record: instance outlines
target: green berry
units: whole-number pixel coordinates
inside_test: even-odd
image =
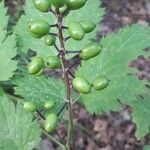
[[[51,132],[54,131],[57,125],[57,121],[58,119],[56,114],[52,113],[53,114],[48,115],[46,118],[44,127],[47,132]]]
[[[94,89],[97,90],[102,90],[106,88],[109,84],[109,80],[104,76],[99,76],[94,80],[93,85]]]
[[[80,9],[81,8],[86,4],[87,0],[66,0],[66,4],[69,9],[72,10]]]
[[[59,8],[65,5],[65,0],[50,0],[50,2],[54,7]]]
[[[80,76],[81,77],[75,77],[73,80],[73,86],[75,89],[76,90],[81,93],[86,94],[90,93],[91,91],[91,85],[88,81],[88,80]]]
[[[31,20],[33,21],[29,21],[28,24],[28,29],[30,33],[33,33],[30,35],[34,35],[38,37],[42,37],[44,35],[48,34],[50,29],[50,27],[48,23],[46,21],[42,20]]]
[[[48,46],[51,46],[55,44],[56,38],[55,36],[51,35],[46,35],[42,38],[44,39],[44,43]]]
[[[28,66],[28,70],[30,74],[35,74],[39,73],[42,69],[44,65],[44,61],[42,57],[38,56],[39,57],[34,57]]]
[[[34,7],[38,10],[42,12],[48,12],[48,11],[50,7],[50,0],[33,0]]]
[[[100,44],[93,42],[85,46],[83,50],[82,50],[80,55],[83,60],[87,60],[96,56],[101,52],[101,48],[102,49]]]
[[[85,21],[81,21],[80,23],[83,28],[85,32],[85,33],[89,33],[93,31],[96,27],[96,25],[91,21],[83,20]]]
[[[82,40],[84,37],[85,32],[84,31],[83,27],[78,23],[77,22],[73,22],[69,24],[68,28],[70,37],[74,39],[75,40]]]
[[[25,102],[23,106],[24,110],[26,110],[28,112],[35,112],[36,108],[35,104],[31,102]]]
[[[43,73],[43,68],[36,74],[34,75],[37,76],[37,77],[42,75]]]
[[[29,31],[31,35],[35,38],[39,38],[39,39],[43,36],[41,35],[36,35]]]
[[[55,69],[59,68],[61,64],[59,58],[56,56],[49,56],[45,61],[45,66],[50,69]]]
[[[50,100],[44,103],[44,108],[46,109],[50,109],[54,107],[55,103],[56,102]]]

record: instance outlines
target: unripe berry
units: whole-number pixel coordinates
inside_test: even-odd
[[[76,90],[81,93],[86,94],[90,93],[91,91],[91,85],[88,80],[83,77],[79,76],[74,78],[72,84],[73,82],[73,86],[75,89]]]
[[[48,12],[48,11],[50,7],[50,0],[33,0],[34,7],[38,10],[42,12]]]
[[[57,123],[57,119],[58,121],[57,115],[52,113],[53,114],[48,115],[46,118],[44,127],[47,132],[51,132],[54,131],[55,127],[56,129]]]
[[[50,100],[44,103],[44,108],[46,109],[50,109],[54,107],[55,103],[56,102]]]
[[[34,75],[37,76],[37,77],[42,75],[43,73],[43,68],[36,74]]]
[[[83,20],[85,21],[80,21],[80,23],[83,28],[85,32],[85,33],[89,33],[93,31],[96,27],[96,25],[91,21]]]
[[[39,73],[42,69],[44,65],[44,61],[42,57],[38,56],[39,57],[34,57],[28,66],[28,70],[30,74],[35,74]]]
[[[77,22],[73,22],[69,24],[68,28],[70,37],[74,39],[75,40],[82,40],[84,37],[85,32],[84,31],[83,27],[78,23]]]
[[[25,102],[23,106],[24,110],[26,110],[28,112],[35,112],[36,108],[35,104],[31,102]]]
[[[42,20],[31,20],[33,21],[29,21],[28,24],[28,29],[31,34],[32,32],[31,36],[32,35],[39,37],[43,37],[41,36],[48,34],[50,29],[50,27],[48,23],[46,21]]]
[[[56,40],[56,37],[52,35],[46,35],[43,37],[45,45],[50,46],[54,45]]]
[[[49,56],[45,61],[45,66],[50,69],[55,69],[59,68],[61,64],[59,58],[56,56]]]
[[[91,42],[91,43],[85,46],[81,52],[80,56],[83,60],[87,60],[96,56],[100,53],[102,48],[100,44],[99,43]]]
[[[99,76],[94,80],[93,85],[94,89],[97,90],[102,90],[106,88],[109,84],[109,80],[104,76]]]
[[[65,0],[50,0],[50,3],[57,8],[59,8],[65,5]]]
[[[72,10],[80,9],[81,8],[86,4],[87,0],[66,0],[66,4],[69,9]]]

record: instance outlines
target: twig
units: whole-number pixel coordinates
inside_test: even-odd
[[[67,105],[67,104],[66,102],[57,114],[57,116],[59,116],[65,108]]]
[[[68,69],[69,70],[67,70],[69,75],[73,78],[75,78],[74,74]]]
[[[49,12],[50,12],[57,17],[57,15],[55,11],[51,8],[49,8]]]
[[[55,33],[52,33],[50,32],[49,34],[55,36],[59,36]]]
[[[62,148],[62,149],[67,150],[66,147],[57,140],[54,138],[52,138],[54,137],[49,134],[43,129],[42,128],[42,132],[51,140]]]
[[[58,27],[58,24],[51,24],[53,25],[48,25],[51,27]]]
[[[55,42],[54,46],[57,51],[60,52],[60,50],[57,46]]]
[[[79,123],[75,123],[75,127],[78,128],[82,129],[81,130],[89,135],[91,135],[91,132],[85,127]]]
[[[61,137],[57,131],[56,129],[55,132],[62,144],[63,141]]]
[[[38,109],[37,111],[36,109],[37,114],[44,120],[45,120],[45,118]]]
[[[66,16],[69,12],[70,11],[67,7],[66,9],[62,14],[61,13],[62,17]]]
[[[63,25],[62,26],[63,29],[68,29],[68,27]]]
[[[74,51],[66,51],[67,54],[72,53],[80,53],[82,51],[80,50],[76,51],[78,50]]]
[[[65,42],[71,38],[69,35],[68,38],[67,36],[64,40]]]

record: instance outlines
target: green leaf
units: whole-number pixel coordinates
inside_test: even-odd
[[[76,74],[81,75],[88,79],[91,83],[98,75],[103,75],[107,77],[110,81],[109,86],[105,89],[101,91],[97,91],[93,90],[90,94],[85,95],[81,95],[81,100],[89,112],[93,113],[97,113],[105,112],[111,110],[115,111],[119,110],[120,106],[118,99],[123,103],[130,105],[132,101],[136,99],[136,95],[140,93],[144,93],[145,88],[141,81],[132,76],[127,76],[127,74],[134,71],[128,67],[128,62],[136,58],[140,54],[145,53],[140,50],[150,46],[150,29],[137,25],[133,25],[130,27],[126,27],[118,31],[118,33],[108,35],[100,41],[103,46],[102,53],[95,58],[88,61],[82,61],[82,65],[78,69]]]
[[[84,46],[89,43],[92,38],[95,38],[97,31],[98,33],[99,28],[100,28],[98,23],[102,20],[102,16],[104,15],[104,9],[99,7],[101,3],[100,4],[100,0],[88,0],[85,6],[82,8],[78,10],[72,11],[71,12],[66,18],[65,16],[65,24],[67,25],[70,23],[68,22],[76,21],[78,22],[84,20],[90,20],[94,22],[96,25],[97,23],[97,27],[93,32],[86,34],[85,35],[84,39],[80,41],[76,41],[72,39],[68,40],[66,44],[66,49],[69,50],[78,50],[83,49]],[[68,35],[68,33],[65,34]]]
[[[143,99],[139,99],[135,101],[133,101],[131,106],[133,109],[132,118],[133,116],[133,121],[136,125],[137,128],[136,133],[136,137],[139,139],[143,138],[147,133],[150,133],[150,110],[149,112],[150,108],[150,96],[147,96]]]
[[[16,86],[17,85],[15,88],[15,94],[22,96],[25,100],[34,102],[39,108],[43,107],[44,103],[49,100],[51,100],[55,102],[56,104],[53,110],[51,111],[58,112],[63,105],[64,105],[65,101],[65,96],[66,92],[64,84],[61,80],[57,79],[58,80],[51,78],[46,78],[43,76],[37,77],[29,75],[24,76],[26,77],[19,77],[21,78],[16,77],[13,82]]]
[[[17,68],[17,63],[15,60],[11,60],[16,56],[16,46],[15,48],[16,44],[15,35],[8,36],[6,39],[6,35],[7,31],[8,16],[6,16],[7,10],[8,9],[4,8],[4,4],[2,3],[0,3],[0,12],[1,10],[0,16],[1,20],[0,27],[0,81],[6,81],[11,77],[13,76],[14,72]]]
[[[145,145],[143,149],[144,150],[150,150],[150,145]]]
[[[49,13],[43,13],[35,9],[35,7],[33,5],[33,0],[26,0],[25,3],[24,10],[25,14],[21,16],[21,17],[18,22],[15,28],[14,29],[17,35],[18,47],[22,52],[26,52],[30,49],[34,50],[33,51],[37,52],[37,55],[43,56],[52,55],[56,55],[57,53],[57,52],[54,47],[50,47],[45,45],[42,39],[37,39],[33,37],[32,36],[29,32],[27,28],[27,23],[31,20],[38,19],[42,19],[46,21],[50,24],[54,24],[54,16]],[[53,32],[52,30],[51,32]]]
[[[133,119],[136,124],[137,122],[137,127],[136,136],[139,138],[143,137],[147,133],[149,132],[149,126],[150,124],[148,118],[149,103],[147,99],[143,103],[136,100],[139,93],[145,93],[146,88],[145,88],[144,84],[133,76],[128,76],[127,73],[132,73],[135,71],[128,67],[128,62],[136,58],[139,54],[144,54],[144,52],[140,51],[150,46],[150,28],[146,28],[138,25],[132,25],[134,26],[124,28],[120,30],[115,34],[111,34],[102,39],[101,43],[103,46],[102,53],[95,58],[88,61],[82,62],[82,66],[78,68],[77,74],[82,75],[88,79],[91,83],[98,74],[103,75],[107,77],[110,81],[109,86],[105,89],[101,91],[97,91],[93,90],[90,94],[86,95],[81,95],[81,101],[85,106],[89,112],[94,113],[100,113],[110,111],[108,110],[118,111],[120,107],[120,101],[125,104],[130,105],[133,109]]]
[[[7,30],[5,30],[7,26],[8,20],[7,12],[7,8],[4,7],[4,2],[3,2],[1,3],[0,4],[0,12],[1,10],[0,16],[1,20],[0,27],[0,41],[4,40],[4,39],[6,35]]]
[[[19,150],[20,148],[23,150],[29,150],[35,147],[38,143],[40,139],[40,131],[39,126],[36,119],[33,122],[33,118],[32,114],[25,112],[19,104],[16,106],[10,101],[6,98],[5,97],[1,97],[0,100],[0,121],[1,119],[0,126],[0,147],[2,147],[2,150]],[[11,147],[7,144],[11,144],[12,148]]]
[[[3,139],[0,138],[0,149],[3,150],[19,150],[16,145],[13,141],[13,140],[7,138]]]

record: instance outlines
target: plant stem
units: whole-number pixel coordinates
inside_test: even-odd
[[[57,140],[54,138],[52,138],[54,137],[49,134],[43,129],[42,128],[42,132],[51,140],[62,148],[62,150],[66,150],[66,147]]]
[[[57,114],[57,116],[59,116],[65,108],[67,104],[68,103],[65,103]]]
[[[78,50],[74,51],[66,51],[67,54],[73,53],[77,53],[77,54],[81,53],[81,50],[76,51]]]
[[[76,128],[80,128],[81,130],[89,135],[93,134],[91,133],[93,132],[89,132],[91,131],[79,123],[76,123],[75,126]]]
[[[68,102],[68,110],[69,114],[68,129],[67,141],[66,145],[68,149],[68,150],[72,149],[73,150],[75,149],[74,131],[73,126],[73,118],[72,103],[73,105],[71,98],[71,85],[69,79],[69,75],[67,69],[67,63],[65,57],[66,50],[65,49],[65,45],[64,40],[65,42],[63,35],[63,26],[62,28],[63,15],[59,13],[58,9],[57,12],[56,11],[58,18],[57,16],[58,26],[58,36],[60,43],[61,48],[60,51],[60,58],[62,66],[63,73],[63,77],[67,88],[66,97],[66,98]]]

